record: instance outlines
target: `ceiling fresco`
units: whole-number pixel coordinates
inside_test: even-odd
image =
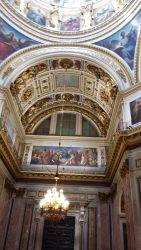
[[[60,111],[63,103],[65,110],[80,112],[87,116],[99,127],[100,127],[101,135],[106,135],[116,96],[118,92],[118,88],[115,82],[108,73],[94,65],[86,61],[72,58],[54,58],[54,60],[48,60],[37,65],[32,66],[18,76],[13,83],[11,83],[10,89],[17,107],[22,122],[26,132],[31,133],[37,122],[44,117],[56,111]]]
[[[16,0],[14,1],[12,0],[7,1],[18,11],[23,14],[26,18],[39,25],[53,30],[64,32],[77,32],[83,30],[89,29],[103,23],[109,19],[121,10],[130,0],[105,0],[107,1],[99,0],[80,0],[76,1],[72,0],[37,0],[39,1],[33,0]]]
[[[136,43],[138,35],[139,25],[141,22],[141,9],[133,18],[130,22],[118,31],[106,38],[95,43],[95,41],[91,39],[91,44],[97,45],[105,48],[115,53],[121,57],[131,69],[132,71],[134,68],[135,55],[136,47]],[[0,31],[1,29],[0,36],[0,62],[2,62],[8,57],[15,52],[29,46],[35,45],[40,43],[36,41],[28,37],[18,31],[10,25],[4,20],[0,17]],[[76,69],[80,67],[79,62],[76,61],[76,65],[72,65]],[[59,62],[55,61],[54,60],[54,65],[51,67],[58,67],[57,63]]]
[[[10,55],[15,52],[26,47],[36,44],[36,42],[19,32],[7,23],[0,17],[0,62],[1,62],[5,59]]]
[[[132,21],[125,26],[120,30],[111,36],[95,44],[104,47],[110,50],[111,50],[117,54],[124,60],[126,61],[126,62],[130,67],[133,71],[134,63],[134,59],[136,44],[138,33],[139,27],[141,23],[141,9],[135,17],[134,17]]]

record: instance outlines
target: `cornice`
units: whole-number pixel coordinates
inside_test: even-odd
[[[19,166],[20,162],[18,161],[16,155],[15,157],[15,153],[13,149],[8,141],[7,137],[3,129],[0,128],[0,154],[1,158],[5,164],[6,168],[7,167],[9,172],[10,172],[14,179],[17,178],[20,172],[20,170]]]
[[[136,0],[132,0],[128,3],[119,11],[109,19],[103,23],[94,27],[90,29],[73,33],[69,32],[69,33],[55,31],[45,28],[34,23],[26,18],[13,8],[11,6],[8,2],[3,0],[1,4],[1,11],[3,16],[8,22],[12,21],[14,27],[16,27],[20,32],[22,28],[23,33],[33,39],[34,39],[39,42],[62,42],[67,42],[71,39],[74,42],[90,42],[91,40],[95,40],[95,42],[109,36],[114,32],[118,30],[129,22],[134,16],[138,11],[141,5],[140,6],[140,1]]]
[[[109,150],[109,156],[106,171],[102,173],[96,171],[91,173],[83,172],[74,173],[74,171],[65,172],[62,170],[59,172],[61,180],[65,182],[65,181],[70,182],[75,182],[100,183],[104,185],[106,184],[110,184],[112,181],[119,166],[124,153],[126,150],[130,150],[141,146],[141,126],[125,131],[121,131],[117,132]],[[30,180],[28,181],[34,180],[38,181],[39,180],[53,180],[55,174],[55,170],[47,171],[40,170],[42,171],[36,170],[22,170],[20,167],[20,162],[16,158],[12,149],[7,139],[4,131],[0,128],[0,154],[4,163],[8,170],[10,172],[14,179],[21,181],[26,180]],[[126,167],[127,164],[124,164],[123,168]],[[121,171],[122,173],[126,171]]]
[[[141,126],[139,126],[128,130],[122,131],[118,131],[115,135],[114,139],[113,140],[111,143],[108,154],[108,158],[107,167],[105,173],[106,176],[110,183],[112,181],[116,172],[118,168],[124,153],[127,150],[129,150],[140,147],[141,145]]]

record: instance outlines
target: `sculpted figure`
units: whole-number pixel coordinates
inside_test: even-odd
[[[85,6],[82,6],[81,13],[82,18],[81,21],[81,27],[84,28],[90,28],[92,24],[92,12],[91,14],[92,10],[92,7],[89,3],[88,5],[84,7]]]
[[[50,17],[49,21],[50,27],[57,29],[59,28],[59,10],[57,9],[53,9],[50,13]]]

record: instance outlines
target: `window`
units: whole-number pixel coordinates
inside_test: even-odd
[[[33,134],[36,135],[48,135],[49,133],[50,125],[51,117],[50,117],[46,119],[40,124],[39,125],[35,130]]]
[[[61,135],[66,136],[75,136],[76,122],[76,115],[74,114],[68,113],[64,113],[63,116],[63,121]],[[62,116],[62,114],[58,114],[57,117],[56,133],[56,135],[60,135],[60,128]]]
[[[92,123],[83,117],[82,120],[82,136],[91,137],[98,137],[99,135],[97,130]]]

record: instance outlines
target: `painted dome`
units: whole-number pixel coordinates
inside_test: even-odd
[[[9,3],[19,12],[31,21],[38,25],[42,26],[53,31],[66,32],[74,32],[85,31],[98,26],[109,20],[114,15],[122,9],[124,5],[131,0],[71,0],[14,0],[9,0]]]

